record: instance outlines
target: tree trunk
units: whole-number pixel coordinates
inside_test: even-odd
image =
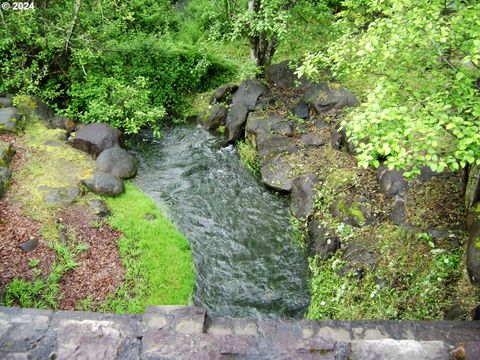
[[[468,174],[466,187],[465,194],[465,207],[467,211],[478,201],[480,200],[480,166],[475,164],[469,165]]]

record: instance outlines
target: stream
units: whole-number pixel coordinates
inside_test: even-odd
[[[309,304],[307,279],[308,275],[307,258],[298,245],[292,244],[288,205],[285,198],[270,191],[242,165],[235,148],[231,146],[224,147],[221,139],[194,125],[183,125],[162,130],[163,136],[159,141],[147,133],[133,140],[133,149],[139,161],[139,171],[134,181],[143,191],[154,199],[160,207],[186,236],[191,244],[195,269],[195,282],[194,299],[195,305],[207,307],[210,314],[227,317],[302,318]]]

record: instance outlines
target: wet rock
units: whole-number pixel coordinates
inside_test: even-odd
[[[96,171],[91,178],[82,181],[83,184],[91,191],[97,194],[103,195],[114,196],[121,194],[124,190],[124,185],[123,181],[119,178],[110,174],[100,171]]]
[[[76,201],[81,192],[79,188],[75,186],[59,188],[48,188],[48,189],[45,195],[45,203],[47,206],[58,207],[63,207],[71,204]]]
[[[36,249],[39,244],[39,240],[37,239],[32,239],[30,240],[25,242],[18,246],[25,252],[30,252]]]
[[[12,107],[6,108],[0,108],[0,133],[15,133],[17,130],[17,124],[20,119],[20,114],[17,109],[18,108]]]
[[[228,114],[228,112],[224,105],[217,104],[213,105],[211,109],[207,111],[205,115],[201,116],[202,117],[201,122],[202,126],[208,130],[215,130],[219,127],[225,125]]]
[[[353,107],[358,105],[357,99],[354,95],[338,84],[322,82],[323,83],[314,84],[309,87],[305,95],[305,99],[316,111],[319,114],[327,112],[331,110],[340,110],[347,107]]]
[[[125,179],[135,176],[137,169],[137,162],[136,158],[125,150],[119,147],[113,147],[104,151],[97,157],[96,162],[96,166],[97,170],[107,173],[120,178]]]
[[[111,215],[111,211],[103,200],[95,199],[88,201],[88,205],[90,212],[97,216],[97,217],[102,218],[107,217]]]
[[[76,131],[75,135],[69,139],[73,147],[83,151],[97,156],[105,150],[116,146],[120,146],[122,142],[122,133],[117,129],[115,129],[106,124],[100,123],[87,125]]]
[[[389,170],[384,166],[378,167],[378,179],[380,186],[381,190],[385,195],[389,196],[402,195],[406,190],[408,186],[407,180],[404,177],[402,171],[394,170]]]
[[[367,200],[362,198],[357,199],[345,198],[341,198],[334,203],[331,210],[332,215],[337,218],[342,222],[351,226],[360,227],[369,224],[373,222],[373,218],[368,208]]]
[[[0,97],[0,108],[12,107],[13,106],[13,102],[11,98],[5,97]]]
[[[255,110],[255,107],[260,96],[264,95],[268,92],[268,88],[262,83],[257,80],[245,80],[234,94],[232,100],[232,104],[226,121],[225,130],[225,138],[228,143],[232,143],[241,138],[242,138],[246,120],[249,112]]]
[[[14,147],[9,143],[0,140],[0,167],[7,167],[10,163],[13,156],[15,152]]]
[[[312,220],[308,225],[308,236],[310,245],[315,254],[318,254],[321,258],[325,260],[332,256],[340,247],[340,242],[338,238],[333,231],[334,230],[325,229],[318,220]]]
[[[3,198],[10,182],[10,181],[12,174],[10,170],[8,168],[4,167],[0,167],[0,199]]]
[[[291,109],[292,113],[296,116],[303,119],[307,119],[309,116],[309,105],[306,101],[302,100],[301,100]]]
[[[308,86],[309,84],[308,80],[304,76],[300,80],[295,73],[295,70],[290,68],[289,63],[290,63],[289,59],[276,64],[273,64],[266,69],[265,76],[267,82],[278,87],[286,89],[289,88],[297,87],[297,85],[302,86]]]
[[[222,86],[215,90],[210,99],[209,103],[211,104],[227,102],[231,97],[232,94],[238,89],[238,85],[234,84],[227,84]]]
[[[55,116],[49,119],[49,126],[52,128],[56,128],[66,130],[67,133],[71,133],[75,131],[75,127],[76,125],[74,121],[66,117],[60,116]]]
[[[314,174],[307,174],[296,178],[293,180],[290,198],[290,209],[294,217],[301,218],[306,216],[314,209],[315,195],[315,186],[319,178]]]
[[[308,132],[310,133],[303,134],[301,138],[301,142],[302,142],[304,146],[308,147],[309,146],[314,147],[318,147],[324,145],[325,145],[325,141],[320,134],[313,132]]]

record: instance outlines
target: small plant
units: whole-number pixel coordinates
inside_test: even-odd
[[[38,266],[40,262],[40,260],[38,259],[33,258],[29,260],[29,267],[34,268]]]
[[[237,147],[240,158],[243,164],[255,175],[260,174],[260,164],[257,151],[255,147],[252,143],[247,140],[237,142]]]

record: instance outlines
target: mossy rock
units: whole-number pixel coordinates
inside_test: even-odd
[[[356,200],[345,198],[340,198],[332,205],[331,212],[333,216],[339,219],[343,223],[357,227],[360,227],[369,224],[373,223],[373,217],[370,212],[368,204],[365,199],[360,199]]]
[[[17,108],[13,107],[9,107],[7,108],[0,108],[0,133],[16,133],[18,130],[18,124],[21,116]]]
[[[15,152],[14,148],[11,144],[6,142],[0,141],[0,167],[8,167]]]
[[[9,185],[12,174],[10,170],[8,168],[4,167],[0,167],[0,199],[4,197],[6,191]]]

